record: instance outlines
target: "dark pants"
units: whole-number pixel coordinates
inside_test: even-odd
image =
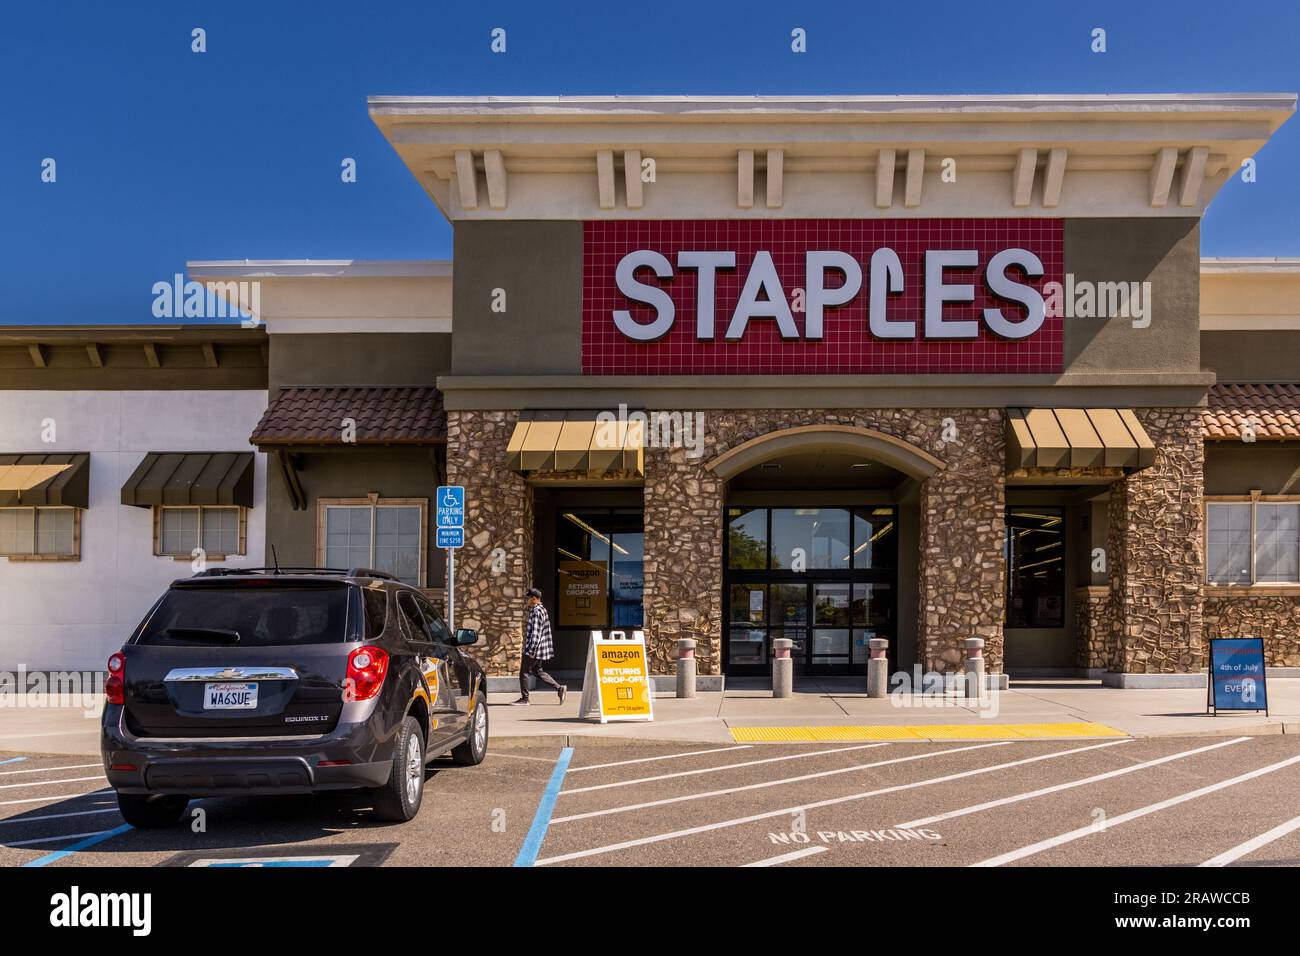
[[[529,692],[527,678],[531,675],[536,677],[540,682],[550,686],[558,692],[561,685],[550,675],[542,669],[542,661],[523,654],[521,665],[520,680],[521,699],[529,700]]]

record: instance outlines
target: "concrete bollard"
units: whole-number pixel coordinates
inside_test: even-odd
[[[677,640],[678,653],[676,663],[676,698],[694,698],[696,694],[696,661],[695,656],[696,640],[687,638]]]
[[[966,652],[965,667],[965,684],[966,688],[965,697],[970,698],[981,698],[985,696],[985,663],[982,655],[985,642],[982,638],[969,638],[963,640],[963,645]]]
[[[794,640],[781,638],[772,640],[773,650],[772,693],[774,698],[791,697],[792,691],[793,661],[791,655]]]
[[[888,681],[889,675],[887,653],[889,640],[881,638],[874,638],[869,640],[868,644],[870,652],[867,675],[867,694],[869,698],[885,698],[888,694]]]

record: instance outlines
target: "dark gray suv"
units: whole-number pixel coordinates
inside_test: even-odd
[[[415,816],[421,803],[427,762],[450,751],[455,763],[476,765],[484,759],[489,739],[485,673],[462,648],[478,640],[475,631],[461,628],[453,635],[423,593],[373,569],[220,569],[174,582],[108,664],[101,742],[105,769],[126,822],[141,828],[177,823],[193,796],[308,793],[361,788],[369,790],[377,817],[403,822]]]

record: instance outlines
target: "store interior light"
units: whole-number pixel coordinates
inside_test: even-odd
[[[568,520],[576,525],[591,536],[622,554],[627,555],[627,551],[609,538],[595,529],[572,513],[564,513],[563,516]]]

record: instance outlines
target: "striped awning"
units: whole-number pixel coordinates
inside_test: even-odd
[[[89,508],[89,453],[59,454],[32,453],[0,455],[0,506],[69,506],[83,508]]]
[[[1154,464],[1155,446],[1131,409],[1097,408],[1009,408],[1007,414],[1006,441],[1006,466],[1009,473],[1023,469],[1110,468],[1139,469]]]
[[[254,486],[254,454],[250,452],[194,452],[176,453],[154,452],[146,455],[121,489],[121,504],[143,507],[162,505],[234,505],[253,508]]]
[[[644,423],[638,420],[599,420],[595,411],[535,412],[516,424],[507,448],[508,466],[513,470],[523,472],[547,471],[600,473],[622,471],[644,475]]]

